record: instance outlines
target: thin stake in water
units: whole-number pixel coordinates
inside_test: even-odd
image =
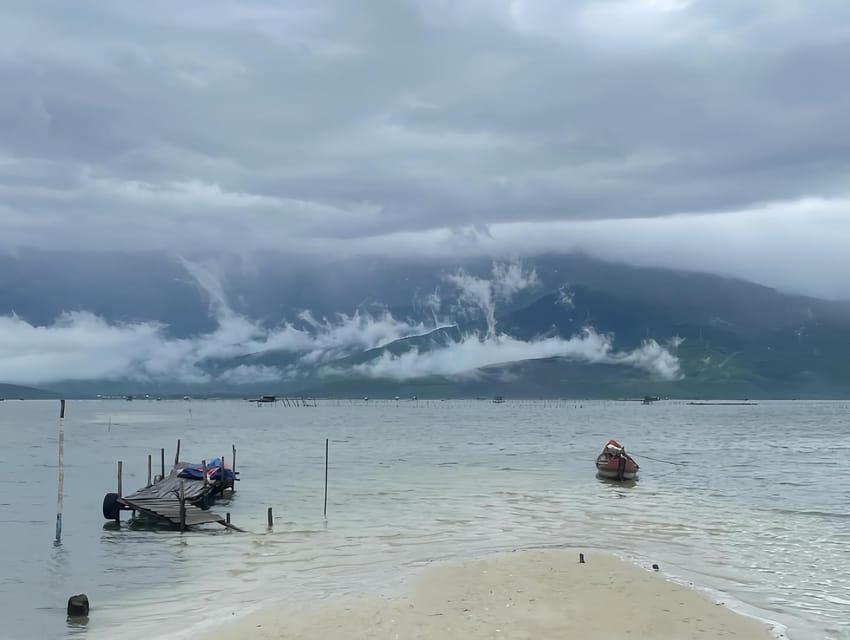
[[[60,402],[59,433],[58,472],[57,514],[56,520],[55,545],[61,544],[62,524],[63,500],[64,470],[64,423],[65,401],[63,398]]]
[[[325,474],[324,497],[323,517],[327,520],[327,502],[328,468],[329,439],[326,437],[325,458]]]

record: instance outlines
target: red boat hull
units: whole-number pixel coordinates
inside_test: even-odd
[[[612,458],[606,461],[597,460],[596,466],[598,475],[605,478],[619,480],[634,480],[637,475],[639,467],[633,460],[621,457],[619,458]]]
[[[617,441],[612,439],[605,446],[597,458],[596,462],[597,472],[600,477],[616,480],[635,480],[640,466],[627,454],[622,446]]]

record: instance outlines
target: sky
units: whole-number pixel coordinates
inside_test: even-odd
[[[189,381],[205,380],[197,365],[206,356],[243,355],[253,348],[300,340],[299,355],[320,362],[333,353],[431,329],[390,317],[343,316],[319,321],[307,338],[284,319],[272,332],[233,312],[217,284],[191,265],[263,251],[316,260],[351,255],[449,259],[488,256],[497,261],[549,252],[577,251],[626,264],[680,268],[739,277],[794,293],[850,300],[850,57],[850,4],[845,0],[520,0],[181,0],[56,2],[12,0],[0,8],[0,251],[164,251],[187,258],[187,269],[209,296],[218,330],[186,341],[172,341],[155,322],[116,325],[85,311],[63,315],[44,327],[11,315],[0,317],[0,378],[38,384],[58,375],[153,378],[170,375]],[[606,337],[590,333],[555,343],[514,343],[491,324],[493,308],[517,271],[495,266],[491,279],[476,280],[458,271],[449,278],[466,304],[482,312],[490,329],[446,353],[377,362],[363,374],[405,377],[410,371],[455,374],[500,361],[568,354],[596,362],[625,362],[670,379],[680,375],[673,347],[650,343],[642,353],[620,353]],[[275,378],[281,371],[239,370],[226,375],[244,379]],[[532,286],[531,274],[519,271],[521,286]]]
[[[268,250],[316,255],[324,252],[399,255],[503,255],[579,249],[610,260],[720,272],[812,295],[850,298],[850,251],[850,82],[850,4],[843,0],[373,0],[274,0],[90,1],[75,3],[28,0],[2,3],[0,19],[0,251],[63,248],[82,251],[163,249],[189,255]]]

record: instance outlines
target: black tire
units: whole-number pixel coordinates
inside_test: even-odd
[[[103,515],[106,520],[115,520],[119,517],[119,513],[121,509],[121,505],[117,502],[119,497],[117,493],[107,493],[104,498],[103,503]]]

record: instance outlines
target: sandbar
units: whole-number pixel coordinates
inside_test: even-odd
[[[703,594],[608,553],[584,552],[586,562],[580,565],[577,550],[532,550],[501,554],[482,559],[435,564],[425,569],[412,583],[410,591],[385,598],[331,599],[308,605],[276,605],[223,625],[210,636],[222,640],[428,639],[447,640],[503,639],[508,640],[609,640],[616,637],[637,640],[713,640],[717,639],[768,640],[775,637],[767,623],[735,612]]]

